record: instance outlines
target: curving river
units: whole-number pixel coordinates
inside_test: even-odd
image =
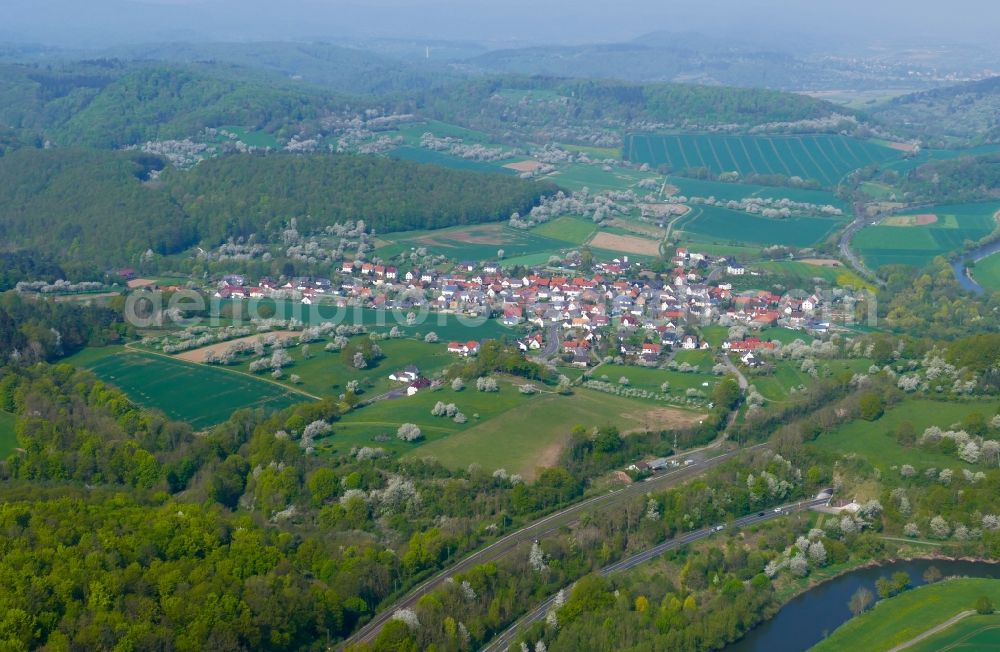
[[[912,587],[924,584],[923,573],[929,566],[936,566],[945,577],[956,576],[1000,578],[1000,564],[980,562],[937,560],[914,560],[895,562],[877,567],[863,568],[845,574],[819,585],[795,598],[782,607],[775,616],[759,625],[740,640],[724,648],[724,652],[801,652],[816,644],[853,616],[847,604],[855,591],[864,585],[875,593],[875,581],[882,576],[890,576],[897,571],[905,571],[910,575]]]
[[[969,262],[977,262],[993,254],[1000,252],[1000,239],[972,249],[961,256],[951,261],[951,265],[956,278],[959,283],[964,289],[980,294],[984,294],[984,289],[979,283],[975,281],[968,267]]]

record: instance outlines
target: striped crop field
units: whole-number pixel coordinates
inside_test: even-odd
[[[657,166],[666,165],[677,171],[696,168],[706,168],[715,174],[726,172],[738,172],[741,176],[758,175],[770,175],[797,176],[807,180],[815,180],[825,187],[834,187],[847,173],[873,163],[881,163],[900,158],[901,153],[885,146],[854,138],[832,134],[759,136],[712,134],[681,134],[675,135],[633,134],[626,137],[624,152],[629,161]]]

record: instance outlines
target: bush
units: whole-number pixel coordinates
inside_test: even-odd
[[[984,615],[992,614],[995,611],[994,606],[991,600],[988,596],[980,596],[976,599],[975,606],[977,613]]]

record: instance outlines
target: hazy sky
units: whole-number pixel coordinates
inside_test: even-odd
[[[0,40],[76,46],[173,40],[214,40],[317,39],[347,37],[386,37],[459,39],[493,43],[542,42],[572,43],[626,40],[654,30],[697,31],[779,45],[794,39],[806,45],[819,37],[832,41],[870,42],[901,39],[938,43],[989,43],[996,40],[995,27],[1000,24],[1000,3],[995,0],[719,0],[0,0]]]

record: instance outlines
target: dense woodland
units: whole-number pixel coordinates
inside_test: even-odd
[[[242,125],[281,134],[283,129],[316,118],[343,103],[330,93],[305,85],[293,85],[277,80],[248,80],[244,71],[221,65],[166,66],[105,60],[50,66],[0,64],[0,123],[12,128],[24,142],[40,146],[47,141],[63,146],[117,148],[153,140],[192,137],[207,127]]]
[[[0,242],[43,256],[59,256],[60,266],[74,278],[87,277],[112,265],[124,265],[148,250],[161,255],[176,254],[200,242],[211,247],[230,238],[275,231],[294,217],[304,229],[317,229],[333,223],[361,220],[378,232],[506,220],[513,212],[526,212],[555,187],[504,175],[484,175],[389,159],[340,155],[236,155],[208,161],[189,171],[168,169],[156,183],[149,183],[150,172],[165,166],[157,156],[70,149],[43,150],[21,149],[0,158]]]
[[[997,199],[1000,195],[1000,155],[993,155],[963,157],[947,160],[930,162],[915,168],[900,179],[895,173],[890,173],[886,181],[895,182],[902,191],[906,201],[917,203],[962,203]]]
[[[873,117],[877,120],[914,135],[927,138],[938,144],[973,144],[997,142],[1000,137],[1000,77],[992,77],[985,80],[925,91],[896,98],[873,111]]]

